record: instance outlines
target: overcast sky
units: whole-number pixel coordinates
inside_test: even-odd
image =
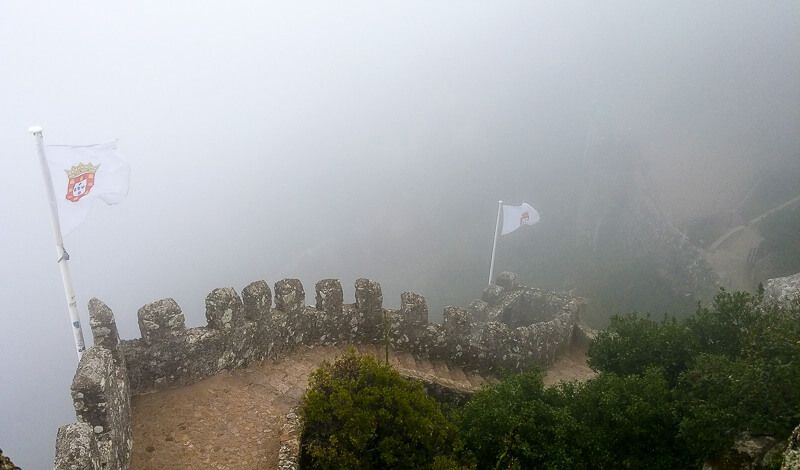
[[[0,6],[0,155],[3,196],[0,202],[0,294],[4,302],[0,332],[0,447],[25,469],[51,466],[56,427],[75,420],[68,389],[76,365],[41,177],[28,125],[42,124],[46,143],[83,144],[115,140],[132,167],[131,193],[121,206],[98,208],[88,222],[66,239],[82,315],[89,297],[98,296],[114,309],[122,337],[137,338],[136,309],[163,296],[177,299],[192,326],[203,325],[203,297],[216,286],[242,287],[254,279],[301,278],[312,303],[314,281],[328,277],[341,277],[348,297],[357,276],[382,281],[387,305],[398,305],[401,290],[421,290],[435,306],[454,298],[431,290],[433,273],[448,272],[457,281],[460,266],[440,266],[437,252],[459,249],[459,232],[486,231],[485,250],[463,245],[469,265],[487,265],[497,198],[555,208],[588,144],[606,134],[627,136],[641,148],[666,211],[676,222],[726,209],[758,167],[772,160],[800,155],[800,9],[797,2],[531,2],[163,2],[54,2],[3,0]],[[479,291],[485,279],[464,280]]]

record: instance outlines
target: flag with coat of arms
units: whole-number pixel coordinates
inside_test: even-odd
[[[87,218],[94,205],[101,201],[109,205],[117,204],[123,200],[128,192],[130,167],[118,154],[116,141],[109,143],[77,146],[71,145],[46,145],[46,156],[55,195],[62,235],[68,235]]]
[[[533,225],[540,220],[540,215],[534,208],[524,201],[521,205],[503,205],[502,220],[503,221],[501,235],[505,235],[515,231],[524,225]]]

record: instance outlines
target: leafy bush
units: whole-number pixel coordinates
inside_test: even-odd
[[[761,296],[740,292],[732,293],[721,290],[710,307],[699,307],[695,315],[680,321],[672,319],[656,322],[636,314],[614,317],[608,329],[599,334],[589,350],[589,364],[601,372],[600,381],[609,373],[641,376],[648,368],[657,367],[665,371],[680,418],[679,439],[688,446],[687,455],[711,455],[728,449],[739,434],[746,431],[753,435],[785,436],[800,419],[800,304],[789,306],[763,306]],[[613,395],[624,393],[619,388]]]
[[[466,404],[461,417],[461,429],[466,448],[473,454],[477,461],[478,468],[578,468],[574,452],[573,437],[577,432],[578,424],[572,418],[558,389],[544,389],[541,372],[530,372],[509,377],[499,384],[485,389],[478,393]]]
[[[575,391],[568,401],[575,420],[584,425],[584,435],[579,439],[586,447],[584,453],[591,468],[656,469],[689,468],[698,462],[698,455],[690,451],[678,433],[680,420],[669,384],[661,369],[648,369],[639,375],[621,375],[606,373],[580,386],[573,386]]]
[[[635,314],[614,317],[608,329],[598,334],[589,350],[589,364],[601,373],[591,381],[545,388],[539,370],[512,376],[477,393],[456,415],[459,430],[447,419],[438,405],[425,395],[420,385],[407,382],[389,367],[351,353],[315,372],[301,409],[306,422],[303,439],[303,465],[310,469],[427,468],[433,470],[464,470],[464,462],[477,464],[480,469],[571,469],[700,468],[704,459],[728,450],[741,432],[784,438],[800,420],[800,301],[790,306],[764,306],[760,295],[721,291],[710,307],[699,307],[694,317],[657,321]]]
[[[687,369],[697,347],[695,337],[685,323],[671,318],[658,322],[652,320],[648,317],[641,317],[636,314],[612,317],[609,327],[599,333],[589,348],[589,365],[595,370],[623,375],[630,374],[641,374],[649,368],[656,367],[663,369],[670,383],[675,384],[680,373]]]
[[[448,458],[459,447],[456,428],[445,417],[438,404],[426,395],[421,385],[404,379],[388,365],[380,364],[370,357],[358,356],[352,351],[332,364],[325,364],[312,374],[309,387],[303,399],[301,410],[305,425],[302,440],[302,468],[325,469],[416,469],[420,468],[453,469],[459,468],[456,461]]]
[[[543,387],[540,373],[530,373],[508,378],[500,384],[477,394],[464,408],[461,426],[466,449],[474,454],[480,468],[698,468],[706,458],[728,450],[740,434],[786,436],[800,420],[800,303],[790,307],[764,306],[760,295],[722,291],[718,294],[710,307],[698,307],[695,316],[679,320],[669,318],[659,321],[635,314],[615,316],[607,329],[598,334],[589,350],[589,363],[601,375],[583,384],[565,384],[548,390]]]
[[[697,353],[721,354],[733,359],[737,358],[742,352],[746,342],[755,339],[752,334],[756,333],[753,329],[756,323],[762,315],[757,308],[762,298],[745,292],[729,292],[723,289],[714,298],[711,308],[699,307],[695,315],[687,319],[686,324],[695,337],[698,344]]]
[[[543,387],[540,373],[535,372],[517,375],[479,393],[466,405],[462,416],[461,427],[466,449],[474,454],[479,468],[607,469],[628,468],[646,468],[661,469],[684,468],[698,461],[697,455],[690,454],[678,433],[680,421],[668,384],[660,370],[650,369],[641,375],[621,376],[614,374],[604,374],[584,384],[571,383],[548,389]]]

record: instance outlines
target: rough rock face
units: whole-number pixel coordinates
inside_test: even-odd
[[[316,327],[318,328],[319,340],[323,343],[327,343],[336,344],[349,339],[344,313],[343,290],[340,281],[335,279],[326,279],[317,282],[315,287],[316,293],[315,300],[317,313],[316,318]]]
[[[363,335],[368,339],[379,339],[382,335],[383,321],[383,298],[380,283],[362,278],[355,281],[355,307],[358,314]]]
[[[165,339],[181,331],[185,330],[185,318],[180,308],[174,299],[168,298],[153,302],[144,306],[138,310],[138,322],[142,336],[143,341],[150,343]]]
[[[232,288],[217,288],[207,295],[205,303],[206,307],[206,317],[209,328],[215,329],[225,332],[231,332],[234,328],[242,325],[244,320],[244,308],[243,303],[237,292]]]
[[[517,274],[510,272],[501,272],[497,277],[495,282],[497,286],[501,287],[506,290],[512,290],[518,287],[517,280]]]
[[[58,431],[56,441],[56,451],[54,465],[54,470],[101,470],[100,454],[92,427],[85,423],[72,423],[61,427]]]
[[[84,353],[79,363],[71,388],[71,394],[78,421],[90,425],[99,450],[101,465],[106,468],[127,468],[132,448],[130,414],[130,398],[125,376],[119,373],[110,350],[95,345]]]
[[[305,307],[305,293],[301,282],[297,279],[285,279],[275,283],[275,308],[291,315],[300,313]]]
[[[788,444],[783,456],[783,463],[780,470],[800,470],[800,425],[797,426],[790,437]]]
[[[242,297],[245,316],[247,320],[253,321],[257,321],[262,318],[269,316],[272,302],[272,293],[268,285],[265,281],[261,280],[252,282],[242,290]]]
[[[502,296],[504,290],[501,286],[493,284],[487,287],[483,292],[481,299],[489,305],[492,306],[496,305],[500,300]]]
[[[281,443],[279,451],[277,469],[280,470],[297,470],[299,466],[300,440],[302,429],[302,420],[295,407],[285,416],[285,422],[281,431]]]
[[[768,280],[764,286],[764,298],[766,302],[783,303],[787,303],[800,298],[800,272],[790,276],[772,279]]]
[[[124,367],[124,357],[119,348],[120,341],[115,319],[111,310],[106,304],[96,298],[92,298],[89,302],[88,307],[90,319],[90,325],[94,339],[94,344],[110,351],[116,364]]]
[[[0,448],[0,470],[20,470],[20,468],[14,465],[12,461],[6,456],[4,456],[2,451]]]
[[[446,307],[442,324],[428,323],[428,308],[423,296],[410,292],[401,294],[400,310],[384,309],[381,285],[365,278],[355,281],[355,304],[344,304],[341,282],[333,279],[322,280],[315,285],[315,307],[306,306],[304,286],[298,279],[284,279],[274,285],[274,310],[269,285],[264,281],[253,282],[243,289],[241,299],[234,288],[214,289],[206,298],[207,326],[187,329],[182,311],[173,299],[165,299],[145,305],[138,312],[141,339],[120,341],[111,309],[99,300],[92,299],[89,310],[96,345],[84,354],[73,381],[72,392],[78,423],[60,428],[55,469],[128,469],[131,448],[130,431],[130,394],[141,394],[171,386],[188,384],[216,374],[223,370],[242,367],[251,361],[281,356],[299,345],[365,344],[380,341],[386,333],[393,348],[411,353],[420,358],[450,361],[468,369],[490,372],[501,370],[521,370],[536,364],[544,365],[553,361],[557,353],[572,342],[582,303],[579,299],[520,286],[512,273],[502,273],[495,284],[484,293],[484,301],[472,302],[473,308]],[[538,323],[525,324],[531,318],[542,320]],[[473,318],[473,311],[480,311],[480,319]],[[520,325],[509,325],[503,320],[511,320]]]

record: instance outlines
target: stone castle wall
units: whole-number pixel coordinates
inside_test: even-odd
[[[428,322],[428,309],[424,297],[411,292],[403,292],[399,309],[384,309],[380,283],[365,279],[355,281],[355,303],[345,305],[340,281],[330,278],[315,283],[315,306],[306,306],[304,286],[298,279],[285,279],[275,283],[273,292],[265,281],[256,281],[243,288],[241,296],[232,288],[216,288],[205,298],[207,327],[186,328],[183,312],[173,299],[163,299],[143,306],[137,313],[142,338],[120,341],[111,309],[95,298],[90,301],[89,310],[95,346],[86,351],[78,366],[71,390],[78,421],[58,429],[55,470],[128,469],[131,451],[130,396],[195,382],[224,370],[243,367],[251,362],[281,357],[301,345],[324,345],[378,343],[388,340],[393,349],[410,352],[421,358],[445,360],[453,364],[487,373],[503,370],[516,371],[553,362],[559,351],[571,345],[582,305],[579,299],[518,285],[514,274],[505,272],[484,292],[482,300],[472,302],[468,308],[445,307],[442,324]]]

